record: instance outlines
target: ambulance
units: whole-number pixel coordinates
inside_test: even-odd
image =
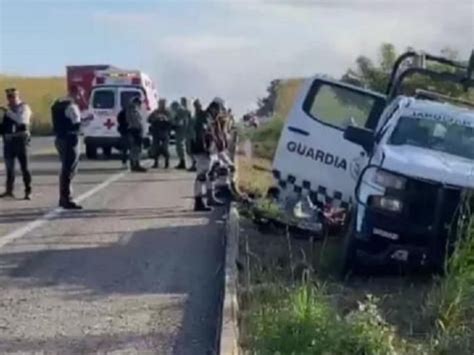
[[[96,159],[99,148],[107,158],[111,155],[113,149],[120,149],[120,136],[118,129],[117,117],[120,110],[124,107],[135,97],[140,97],[143,103],[142,110],[144,122],[145,132],[148,132],[148,126],[147,119],[150,113],[158,107],[158,92],[156,86],[148,75],[140,71],[136,70],[107,69],[95,71],[95,76],[94,83],[91,90],[87,112],[82,117],[86,117],[83,121],[83,132],[86,155],[88,159]],[[150,136],[145,136],[145,145],[148,145],[150,141]]]

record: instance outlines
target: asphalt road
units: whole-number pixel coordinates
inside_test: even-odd
[[[185,172],[154,170],[145,174],[133,174],[121,169],[119,161],[81,161],[79,174],[76,179],[75,192],[86,209],[68,212],[57,209],[57,174],[59,166],[55,154],[38,154],[32,157],[33,187],[33,201],[0,200],[0,354],[44,353],[71,354],[93,353],[140,354],[212,354],[215,350],[217,319],[222,284],[223,251],[221,211],[205,214],[191,212],[192,174]],[[33,145],[48,150],[47,142],[34,141]],[[21,196],[23,188],[20,177],[15,188]],[[0,186],[4,185],[4,170],[0,168]]]

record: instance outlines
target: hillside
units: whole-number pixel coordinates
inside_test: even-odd
[[[33,134],[49,134],[51,125],[50,120],[50,107],[54,99],[65,94],[66,86],[65,78],[59,77],[24,77],[0,75],[0,92],[2,96],[0,103],[4,105],[4,89],[10,87],[15,87],[19,89],[22,97],[31,107],[33,112],[32,127]]]

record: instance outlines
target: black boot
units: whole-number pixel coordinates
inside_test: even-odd
[[[31,189],[26,189],[25,191],[24,200],[31,200]]]
[[[0,198],[13,198],[15,197],[13,193],[13,191],[5,191],[4,193],[0,194]]]
[[[155,167],[155,169],[159,167],[158,160],[159,159],[155,159],[153,166],[154,169]]]
[[[169,159],[168,157],[165,161],[165,169],[168,169],[169,167]]]
[[[216,198],[215,193],[214,195],[214,190],[208,190],[207,193],[207,202],[209,206],[216,206],[216,207],[225,205],[224,204],[224,202]]]
[[[72,210],[81,210],[83,207],[77,204],[73,201],[60,201],[59,206],[65,209]]]
[[[194,161],[191,166],[188,170],[190,172],[195,172],[197,171],[196,167],[196,163]]]
[[[131,169],[132,172],[141,172],[139,173],[147,172],[147,169],[143,167],[138,163],[137,163],[133,165]]]
[[[211,210],[213,209],[206,205],[202,197],[195,197],[194,211],[201,212],[206,212],[213,211]]]
[[[186,165],[184,160],[180,160],[179,164],[174,168],[180,170],[184,170],[186,169]]]

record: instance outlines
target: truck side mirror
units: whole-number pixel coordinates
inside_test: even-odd
[[[375,142],[375,138],[374,133],[372,130],[364,128],[353,126],[348,126],[344,132],[344,139],[359,145],[369,154],[371,153]]]

